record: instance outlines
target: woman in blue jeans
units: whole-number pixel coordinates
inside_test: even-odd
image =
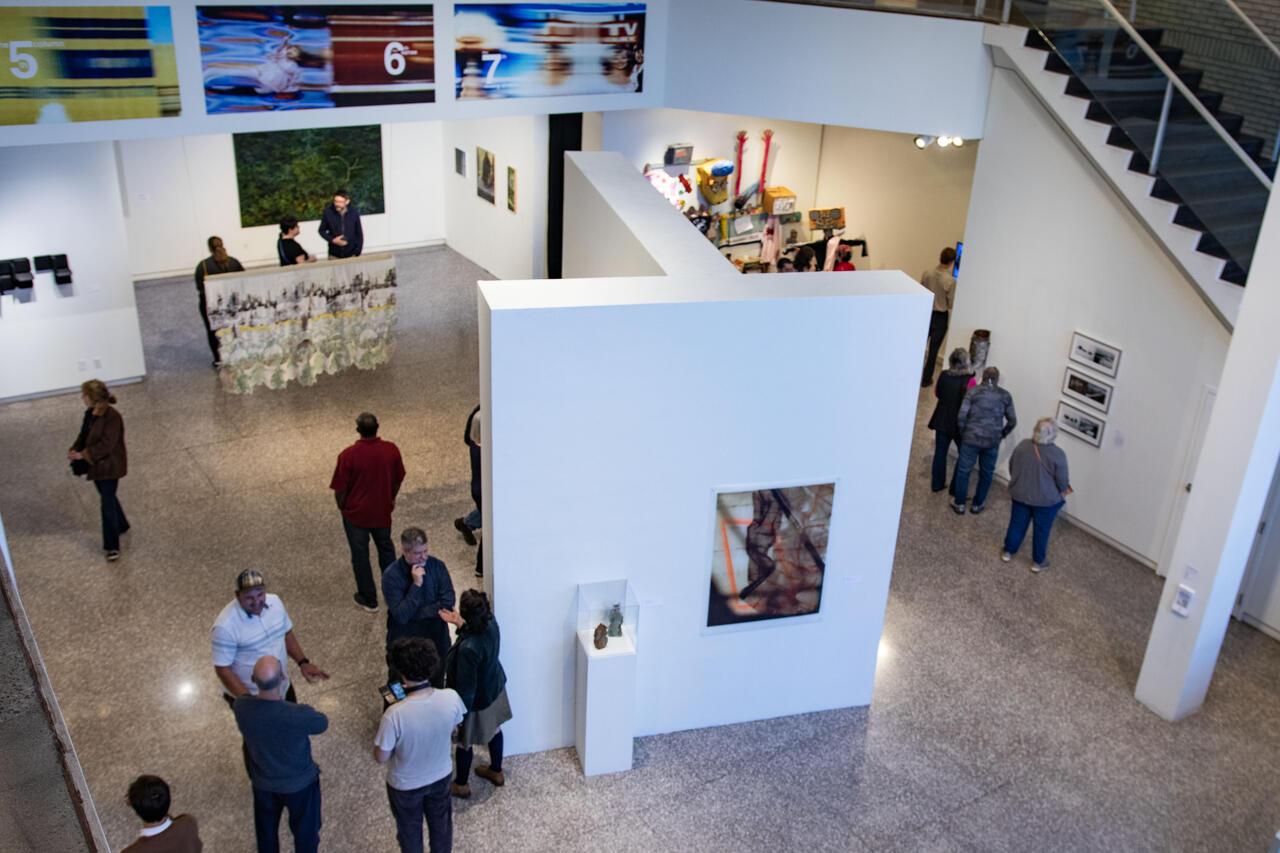
[[[1058,430],[1052,418],[1041,418],[1035,425],[1032,438],[1023,440],[1010,457],[1010,494],[1012,501],[1011,515],[1001,556],[1002,561],[1008,562],[1019,550],[1029,526],[1033,526],[1031,572],[1038,573],[1048,568],[1047,545],[1054,520],[1072,491],[1069,481],[1068,464],[1065,453],[1054,444]]]

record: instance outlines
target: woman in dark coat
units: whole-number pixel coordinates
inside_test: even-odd
[[[513,718],[505,689],[506,677],[499,660],[500,644],[499,630],[485,593],[472,589],[462,593],[457,612],[441,610],[440,617],[458,627],[457,638],[446,659],[447,686],[458,692],[466,707],[467,713],[460,728],[455,755],[456,772],[451,791],[454,797],[467,798],[471,793],[469,782],[474,744],[487,744],[491,763],[475,767],[476,775],[487,780],[497,787],[504,785],[505,779],[501,766],[503,751],[503,736],[499,726]]]
[[[120,557],[120,536],[131,528],[117,496],[118,483],[127,473],[127,457],[123,419],[119,412],[111,406],[117,401],[102,381],[94,379],[84,382],[81,387],[83,402],[86,408],[79,434],[68,452],[68,459],[72,461],[72,470],[93,482],[100,496],[103,545],[107,561],[112,562]]]
[[[935,494],[948,487],[946,475],[948,451],[951,443],[955,442],[958,449],[961,432],[957,422],[960,406],[974,378],[968,352],[962,348],[957,348],[949,355],[949,366],[938,378],[935,388],[937,403],[928,425],[929,429],[935,431],[935,451],[932,464],[931,487]]]
[[[220,237],[212,236],[206,241],[211,254],[198,265],[195,272],[195,281],[198,294],[198,306],[203,323],[206,330],[208,343],[213,357],[213,365],[216,369],[221,364],[219,340],[211,327],[207,312],[205,290],[205,277],[209,276],[243,271],[243,267],[239,261],[228,254]]]

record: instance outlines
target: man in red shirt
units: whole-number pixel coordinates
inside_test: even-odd
[[[350,550],[357,590],[352,599],[367,612],[378,612],[377,593],[369,557],[369,541],[372,536],[377,551],[380,570],[384,570],[397,559],[390,532],[395,499],[405,476],[401,455],[396,445],[377,437],[378,421],[372,413],[364,412],[355,420],[360,440],[340,452],[330,486],[341,514]]]

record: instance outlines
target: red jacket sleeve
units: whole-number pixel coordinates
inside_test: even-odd
[[[332,490],[343,492],[347,491],[349,486],[349,473],[346,461],[346,455],[345,452],[339,455],[331,481],[329,488]]]

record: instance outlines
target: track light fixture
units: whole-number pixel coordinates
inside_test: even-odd
[[[936,136],[926,135],[918,135],[913,138],[913,143],[917,149],[923,150],[936,143],[939,148],[957,147],[963,147],[965,141],[962,137],[945,135]]]
[[[923,150],[933,143],[935,138],[931,136],[918,135],[914,139],[914,143],[917,148]]]

